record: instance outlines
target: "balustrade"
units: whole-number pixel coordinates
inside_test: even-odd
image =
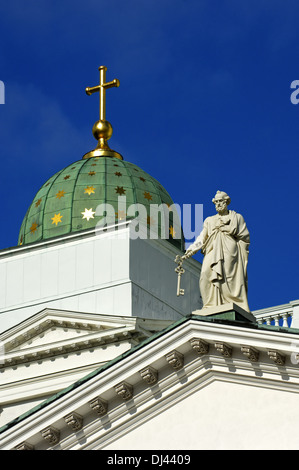
[[[276,314],[271,313],[262,315],[256,315],[257,321],[260,324],[264,324],[277,326],[286,327],[286,328],[291,327],[292,321],[292,316],[293,316],[292,312],[285,312],[283,313],[274,313]]]

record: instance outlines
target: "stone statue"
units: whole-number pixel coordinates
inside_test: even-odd
[[[202,231],[195,241],[186,251],[184,257],[188,258],[200,250],[204,255],[201,274],[199,283],[201,295],[203,300],[203,308],[217,306],[229,303],[234,303],[248,312],[250,312],[247,299],[247,270],[250,236],[244,220],[242,216],[234,211],[228,210],[227,206],[231,203],[229,196],[224,191],[218,191],[212,201],[215,205],[216,210],[218,214],[205,219]]]

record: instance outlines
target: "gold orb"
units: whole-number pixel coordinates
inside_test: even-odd
[[[109,140],[112,135],[113,130],[111,125],[108,121],[104,120],[98,120],[93,126],[92,130],[93,134],[97,141],[98,140],[102,139]]]

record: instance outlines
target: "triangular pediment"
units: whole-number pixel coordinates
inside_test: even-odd
[[[151,334],[137,326],[137,319],[132,317],[112,317],[108,315],[93,314],[78,312],[49,309],[45,309],[11,329],[0,335],[0,339],[7,364],[21,361],[33,359],[37,356],[46,355],[55,355],[62,353],[76,351],[90,347],[114,343],[126,340],[135,335],[139,335],[142,339]]]
[[[291,362],[294,334],[286,330],[279,334],[274,330],[229,322],[212,322],[204,317],[192,316],[172,324],[162,332],[115,358],[107,365],[98,368],[6,426],[2,428],[2,449],[70,450],[135,449],[188,449],[212,445],[231,446],[236,443],[236,428],[242,438],[240,446],[247,442],[259,446],[259,437],[252,439],[252,419],[255,423],[261,414],[272,417],[273,409],[272,403],[275,397],[280,407],[291,399],[295,405],[298,394],[298,367]],[[281,436],[273,427],[272,420],[264,419],[267,428],[266,436],[270,433],[271,437],[264,442],[272,444],[275,438],[276,446]],[[284,408],[288,420],[295,429],[297,421],[293,416],[295,407]],[[205,426],[197,426],[204,419]]]

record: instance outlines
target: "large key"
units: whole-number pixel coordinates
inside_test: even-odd
[[[175,261],[178,265],[176,269],[175,267],[175,271],[178,275],[177,286],[177,296],[184,295],[184,288],[183,290],[180,286],[182,273],[183,275],[185,271],[183,267],[182,266],[183,261],[185,258],[178,255],[177,255],[175,259]]]

